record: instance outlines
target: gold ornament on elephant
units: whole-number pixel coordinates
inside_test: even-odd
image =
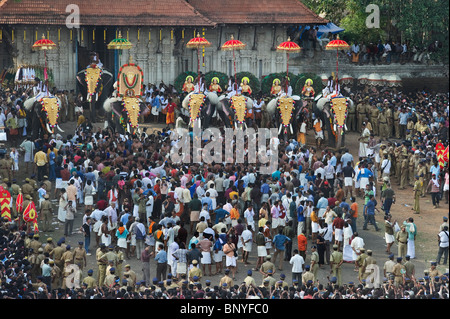
[[[85,79],[87,86],[88,95],[88,99],[90,99],[96,92],[97,87],[99,82],[102,75],[102,69],[98,67],[87,67],[85,71]]]
[[[233,95],[231,99],[231,105],[235,112],[236,121],[240,124],[244,123],[246,114],[246,100],[245,96],[239,95]]]
[[[292,113],[294,109],[294,99],[292,98],[279,98],[278,101],[278,107],[280,114],[283,126],[287,127],[291,124],[290,123],[292,117]]]
[[[140,102],[138,98],[130,97],[124,97],[123,100],[124,109],[127,111],[128,117],[130,124],[133,128],[137,128],[138,126],[138,121],[140,114]]]
[[[344,127],[347,114],[347,99],[345,98],[332,98],[331,103],[332,109],[335,115],[335,119],[336,123],[339,127]]]
[[[196,94],[191,94],[189,98],[189,104],[188,102],[189,107],[189,111],[191,123],[199,118],[201,111],[203,105],[206,97],[204,94],[198,93],[194,93]]]
[[[49,126],[53,128],[53,127],[57,126],[58,119],[59,115],[60,106],[58,100],[58,98],[54,97],[45,97],[40,100],[43,110],[46,112]]]

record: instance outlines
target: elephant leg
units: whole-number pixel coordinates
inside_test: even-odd
[[[91,101],[89,105],[89,117],[91,120],[91,122],[95,122],[97,121],[96,116],[96,104],[95,97],[93,96]]]

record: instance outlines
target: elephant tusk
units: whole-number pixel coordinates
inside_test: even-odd
[[[292,124],[288,125],[290,126],[290,131],[292,135],[293,133],[293,131]]]
[[[127,123],[127,132],[131,134],[130,127],[129,123]]]
[[[60,132],[64,132],[65,131],[61,129],[59,125],[60,124],[57,124],[57,128]]]
[[[282,124],[280,124],[279,131],[278,130],[278,135],[282,134],[281,133],[282,128]]]
[[[46,123],[46,127],[48,132],[51,134],[55,133],[51,130],[51,129],[48,123]]]

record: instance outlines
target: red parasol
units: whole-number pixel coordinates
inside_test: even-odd
[[[47,95],[48,93],[48,81],[47,64],[47,60],[46,51],[49,50],[56,48],[56,44],[51,40],[50,39],[46,39],[44,34],[43,34],[41,39],[37,41],[33,44],[32,49],[36,51],[39,50],[43,50],[44,52],[45,67],[44,70],[44,78],[47,90]]]
[[[225,51],[229,51],[232,50],[233,52],[233,59],[235,78],[235,85],[236,83],[236,73],[235,54],[235,50],[240,50],[245,48],[247,46],[239,40],[234,39],[233,35],[231,35],[231,39],[227,41],[221,46],[221,50]]]
[[[201,38],[199,33],[197,33],[197,37],[191,39],[186,45],[187,48],[193,49],[197,49],[198,61],[198,74],[200,71],[200,48],[208,47],[212,45],[211,44],[208,40],[202,37]]]
[[[336,50],[337,63],[336,64],[336,87],[337,87],[339,79],[338,76],[338,54],[339,50],[347,50],[350,48],[349,44],[345,41],[340,39],[338,34],[336,39],[329,42],[326,46],[326,50]]]
[[[296,53],[300,52],[301,48],[298,44],[290,40],[290,37],[288,37],[288,40],[284,42],[283,42],[277,47],[277,51],[282,52],[286,52],[287,54],[287,73],[286,90],[287,92],[287,88],[289,85],[288,69],[289,67],[289,53]]]

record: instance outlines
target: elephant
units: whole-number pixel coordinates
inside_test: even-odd
[[[47,133],[54,134],[56,127],[61,132],[65,132],[60,127],[58,121],[61,105],[61,101],[58,97],[52,96],[38,95],[27,99],[24,103],[24,107],[27,112],[27,117],[28,121],[27,126],[31,133],[31,139],[35,140]]]
[[[140,133],[140,130],[138,126],[139,118],[147,108],[146,104],[139,98],[135,97],[111,97],[106,99],[103,105],[103,109],[107,115],[107,119],[105,122],[105,126],[107,125],[112,128],[113,131],[123,135],[127,132],[131,134]]]
[[[253,108],[253,101],[251,98],[244,95],[237,94],[230,97],[227,95],[223,95],[219,97],[219,102],[217,105],[217,109],[226,127],[231,127],[231,121],[235,129],[242,129],[247,128],[246,118],[247,112]]]
[[[339,149],[345,145],[345,133],[347,130],[346,122],[347,110],[353,106],[354,102],[350,98],[339,95],[332,98],[329,94],[327,97],[319,97],[315,103],[313,111],[317,117],[318,117],[322,120],[324,132],[327,132],[327,137],[323,136],[328,140],[329,147]],[[333,110],[332,105],[332,103],[339,109]],[[344,107],[344,102],[346,102],[346,106]]]
[[[85,99],[84,103],[87,104],[90,112],[90,117],[92,122],[96,122],[97,118],[97,111],[101,109],[105,101],[112,91],[113,79],[113,75],[107,70],[97,66],[94,62],[85,69],[77,73],[77,83],[79,91],[82,93],[83,99]]]
[[[214,92],[209,92],[201,95],[195,92],[191,92],[183,99],[182,104],[183,109],[187,111],[189,118],[189,122],[188,126],[193,127],[194,123],[195,124],[204,129],[208,128],[212,122],[216,111],[220,117],[227,128],[231,126],[228,116],[230,112],[223,110],[223,109],[220,103],[221,98]]]
[[[297,95],[290,96],[292,97],[281,96],[274,98],[268,102],[266,109],[271,120],[279,130],[278,131],[278,135],[283,134],[283,139],[287,141],[289,134],[295,138],[299,129],[299,124],[308,119],[308,111],[307,104]]]

